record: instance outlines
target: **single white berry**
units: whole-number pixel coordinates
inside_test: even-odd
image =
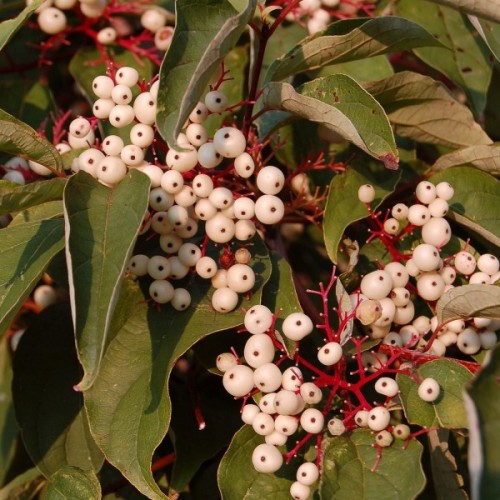
[[[132,100],[132,92],[129,86],[123,85],[116,85],[112,90],[111,95],[111,99],[117,104],[129,104]]]
[[[317,481],[319,477],[319,470],[316,464],[309,462],[305,462],[298,467],[296,474],[296,478],[298,482],[307,486],[313,485]]]
[[[433,301],[437,300],[443,295],[445,287],[444,281],[440,274],[436,272],[427,272],[421,274],[417,279],[417,289],[418,293],[424,300]]]
[[[408,206],[402,203],[398,203],[392,208],[391,213],[392,216],[399,221],[402,221],[406,219],[408,215],[409,210]]]
[[[298,421],[295,417],[288,415],[278,415],[275,420],[275,429],[282,434],[289,436],[294,435],[298,428]]]
[[[102,149],[106,155],[115,156],[119,156],[124,146],[124,142],[122,138],[116,135],[110,135],[105,137],[102,143]]]
[[[199,276],[203,278],[208,279],[213,277],[217,271],[217,265],[214,259],[208,256],[203,256],[197,261],[196,266],[196,271]]]
[[[262,195],[256,200],[255,207],[255,215],[258,220],[264,224],[273,225],[271,224],[276,224],[282,220],[285,212],[285,207],[281,199],[273,195]]]
[[[109,116],[109,120],[110,124],[117,128],[122,128],[127,126],[133,122],[134,118],[134,109],[128,104],[124,105],[120,104],[114,107],[110,112]]]
[[[254,173],[255,167],[255,163],[253,159],[249,153],[245,152],[237,156],[234,161],[234,167],[236,172],[240,177],[244,178],[248,178]]]
[[[161,10],[153,9],[146,9],[142,14],[140,20],[142,26],[152,32],[155,33],[165,25],[167,21],[165,14]]]
[[[206,106],[203,102],[198,102],[197,104],[189,116],[189,120],[194,123],[198,123],[200,124],[204,122],[208,115],[208,110]]]
[[[365,275],[361,281],[360,288],[362,293],[370,299],[378,300],[387,297],[393,287],[392,279],[389,273],[383,270],[377,270],[379,271],[374,271]]]
[[[283,172],[279,168],[272,166],[266,166],[261,169],[257,175],[256,181],[258,189],[265,194],[271,195],[275,195],[279,193],[283,188],[285,182],[285,178]]]
[[[160,236],[160,248],[168,254],[173,254],[177,252],[183,242],[181,238],[174,234],[166,234]]]
[[[318,404],[321,400],[323,395],[321,389],[317,385],[312,382],[305,382],[300,387],[300,394],[306,404]]]
[[[418,388],[418,394],[421,399],[427,402],[433,402],[439,397],[440,393],[440,388],[438,383],[435,379],[431,378],[425,378],[420,384]]]
[[[457,342],[457,346],[462,353],[470,355],[475,354],[481,349],[481,341],[479,336],[477,332],[472,328],[466,328],[458,335]]]
[[[447,182],[441,182],[436,185],[436,193],[438,197],[446,201],[448,201],[452,198],[454,194],[454,190],[452,186]]]
[[[139,73],[135,68],[129,67],[124,66],[124,67],[119,68],[115,75],[116,83],[128,86],[128,87],[132,87],[138,83],[139,77]]]
[[[434,271],[439,268],[440,260],[440,256],[439,252],[436,247],[427,243],[422,243],[417,246],[413,249],[412,256],[414,262],[420,270],[425,272],[430,271]]]
[[[275,446],[265,443],[266,444],[261,444],[256,447],[252,454],[252,463],[257,472],[266,473],[273,473],[280,469],[283,463],[283,456]]]
[[[402,440],[406,440],[410,437],[411,431],[409,426],[405,424],[397,424],[393,429],[393,435],[397,438]]]
[[[293,313],[287,316],[284,321],[282,326],[283,334],[291,340],[298,341],[302,340],[306,336],[310,334],[313,330],[314,326],[311,319],[303,313],[297,312],[298,313]]]
[[[212,296],[212,306],[217,312],[226,313],[233,311],[236,307],[239,299],[238,294],[226,286],[215,290]]]
[[[174,293],[174,289],[170,282],[166,280],[156,280],[151,283],[149,289],[149,293],[152,299],[156,302],[160,304],[165,304],[171,301]]]
[[[143,276],[148,274],[148,265],[149,257],[141,254],[134,255],[129,261],[128,268],[129,272],[136,276]]]
[[[365,410],[359,410],[356,414],[354,418],[355,423],[360,427],[368,427],[369,417],[369,411]]]
[[[327,427],[328,425],[328,430],[332,436],[339,436],[344,434],[346,429],[344,424],[342,420],[338,418],[333,418],[328,421]]]
[[[180,311],[184,311],[190,306],[191,302],[191,295],[187,289],[183,288],[177,288],[174,290],[174,294],[171,300],[171,304],[175,310]]]
[[[100,161],[97,167],[97,171],[96,171],[98,180],[106,184],[112,186],[118,183],[126,176],[127,172],[127,168],[124,162],[118,157],[111,156],[107,156]]]
[[[97,41],[103,45],[109,45],[115,42],[116,38],[117,38],[117,34],[116,30],[112,27],[106,27],[98,31],[97,36]]]
[[[148,125],[152,125],[155,123],[156,115],[156,101],[154,97],[148,92],[142,92],[135,98],[133,106],[133,111],[137,120],[141,123]]]
[[[276,391],[281,385],[282,375],[280,370],[278,366],[271,362],[260,365],[254,372],[254,385],[262,392],[268,393]],[[275,401],[275,407],[276,405],[276,399]]]
[[[276,395],[274,402],[275,408],[277,413],[281,415],[291,415],[295,414],[301,403],[302,398],[296,395],[295,392],[282,389]]]
[[[369,204],[373,202],[375,198],[375,191],[374,187],[370,184],[364,184],[359,187],[358,192],[358,198],[360,202],[364,203]]]
[[[224,373],[231,368],[237,365],[238,361],[234,354],[230,352],[226,352],[218,355],[216,359],[216,366],[218,370]]]
[[[189,267],[194,267],[198,261],[201,257],[201,250],[199,246],[193,243],[185,243],[179,248],[178,255],[179,258],[183,264]]]
[[[213,113],[222,113],[227,108],[228,104],[228,99],[226,95],[221,91],[215,90],[216,91],[211,91],[206,94],[205,101],[206,108]]]
[[[332,366],[336,364],[341,360],[343,353],[342,348],[339,343],[335,342],[329,342],[321,347],[317,355],[318,359],[323,365],[328,366]]]
[[[255,283],[255,274],[253,270],[250,266],[243,264],[235,264],[228,269],[227,280],[227,286],[233,290],[238,293],[245,293],[249,291],[254,287]]]
[[[499,259],[495,256],[491,254],[482,254],[477,261],[477,266],[480,271],[492,276],[498,272],[500,268],[500,264]]]
[[[259,407],[256,405],[252,404],[248,404],[246,405],[245,405],[241,413],[241,418],[244,423],[251,426],[254,419],[260,412]]]
[[[48,285],[40,285],[34,290],[33,295],[33,301],[40,309],[44,309],[49,306],[53,304],[57,301],[57,291],[52,286]]]
[[[399,387],[397,383],[394,379],[387,377],[381,377],[376,381],[375,386],[375,391],[381,394],[391,398],[395,396],[399,393]]]
[[[95,95],[100,98],[105,99],[110,99],[112,91],[115,85],[112,79],[109,76],[102,75],[95,77],[92,83],[92,89]]]
[[[323,430],[324,426],[324,417],[320,410],[313,408],[308,408],[302,412],[300,419],[300,423],[304,431],[315,434],[319,433]]]
[[[297,367],[293,366],[284,370],[282,377],[282,388],[288,390],[295,391],[299,390],[301,385],[302,385],[303,379],[302,371]]]
[[[269,329],[272,324],[273,320],[273,315],[271,311],[264,305],[255,305],[248,310],[245,314],[244,321],[244,325],[248,332],[252,334],[261,334],[265,332]]]
[[[253,370],[245,365],[236,365],[226,371],[223,377],[223,386],[228,393],[235,397],[242,397],[248,394],[254,388],[253,379]]]
[[[62,11],[57,8],[53,7],[48,7],[39,13],[37,20],[41,30],[50,35],[54,35],[60,33],[66,29],[67,24],[67,20],[66,15]]]
[[[380,431],[386,429],[389,424],[390,420],[390,414],[388,410],[382,406],[378,406],[380,407],[376,407],[369,411],[368,416],[368,426],[371,430],[376,431]]]
[[[263,395],[259,402],[259,407],[261,412],[271,415],[274,415],[276,412],[274,405],[274,401],[276,394],[275,392],[271,392]]]
[[[133,144],[142,148],[146,148],[150,146],[153,142],[155,133],[153,128],[149,125],[138,123],[131,128],[130,133],[130,139]]]
[[[447,214],[449,210],[449,206],[447,202],[444,200],[440,198],[436,198],[435,200],[428,205],[429,210],[432,217],[437,218],[442,218]]]
[[[395,235],[399,232],[400,225],[398,220],[394,218],[388,218],[384,223],[383,227],[385,232],[390,235]]]
[[[381,447],[389,447],[392,443],[394,439],[392,434],[388,431],[387,430],[383,430],[379,432],[378,432],[375,439],[376,444]]]
[[[436,247],[441,247],[447,244],[450,240],[452,235],[450,226],[448,222],[443,218],[439,217],[432,217],[429,221],[425,223],[422,227],[421,233],[423,241]]]
[[[266,413],[261,412],[255,416],[252,423],[252,426],[256,434],[263,436],[271,434],[274,430],[274,420],[272,416]]]
[[[247,341],[244,348],[244,357],[247,364],[254,368],[257,368],[262,365],[273,361],[275,352],[274,345],[269,335],[261,334],[252,335]]]
[[[420,181],[416,187],[415,193],[419,201],[424,204],[428,205],[433,202],[436,198],[437,194],[436,193],[436,188],[431,182],[425,181]]]
[[[409,207],[407,217],[409,222],[414,225],[419,227],[422,226],[430,220],[431,216],[429,209],[424,205],[418,204],[414,204]]]

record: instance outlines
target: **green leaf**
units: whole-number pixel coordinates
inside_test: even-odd
[[[412,0],[399,0],[395,6],[396,13],[422,25],[447,47],[451,49],[452,53],[445,48],[420,48],[414,49],[415,54],[427,64],[441,72],[466,92],[472,108],[477,116],[483,111],[486,103],[486,95],[492,72],[489,50],[465,16],[455,10],[426,2],[416,2]]]
[[[76,467],[71,467],[67,466],[62,468],[50,477],[41,497],[42,500],[65,500],[69,499],[76,500],[85,500],[101,498],[101,489],[99,481],[94,472],[82,470]]]
[[[51,201],[34,206],[17,213],[9,225],[10,228],[27,223],[31,223],[56,218],[62,218],[64,214],[64,209],[62,200],[58,200],[56,201]]]
[[[348,500],[355,498],[360,500],[403,499],[416,498],[425,486],[425,478],[420,461],[422,453],[422,446],[417,440],[411,440],[405,450],[396,443],[390,447],[384,448],[380,462],[373,471],[377,458],[377,449],[373,446],[374,436],[369,430],[356,430],[348,436],[323,439],[323,468],[320,481],[319,492],[322,499]]]
[[[372,94],[384,108],[397,134],[421,142],[436,144],[454,148],[465,146],[475,146],[483,144],[491,144],[491,140],[474,120],[473,116],[467,107],[459,103],[442,84],[429,77],[406,71],[396,74],[384,80],[365,85],[366,90]]]
[[[389,77],[395,73],[387,56],[382,55],[368,58],[368,59],[346,62],[333,65],[329,65],[322,68],[315,73],[316,77],[328,76],[332,74],[344,74],[359,82],[365,82],[374,80],[378,80]]]
[[[467,167],[453,167],[431,177],[430,180],[435,184],[445,180],[454,187],[454,196],[450,202],[450,211],[447,216],[481,236],[496,246],[500,246],[500,182],[492,176],[475,168]]]
[[[253,467],[251,459],[252,453],[256,446],[264,442],[263,437],[256,434],[252,427],[245,425],[235,434],[227,451],[221,461],[218,472],[218,482],[223,500],[260,500],[270,498],[274,500],[290,500],[290,487],[294,479],[293,471],[296,467],[281,470],[274,474],[266,474],[257,472]]]
[[[429,32],[419,25],[406,19],[393,16],[388,16],[367,20],[358,20],[356,28],[351,20],[342,20],[332,24],[325,30],[306,38],[291,50],[275,61],[270,67],[266,76],[266,81],[278,81],[295,74],[320,68],[326,65],[358,60],[383,54],[427,46],[443,46]],[[354,28],[344,34],[346,28]]]
[[[358,84],[346,75],[333,75],[314,80],[303,85],[296,90],[290,85],[286,83],[270,83],[264,89],[262,97],[263,108],[270,110],[281,110],[290,112],[298,116],[323,125],[327,128],[354,144],[392,169],[397,168],[398,154],[391,127],[382,107]]]
[[[439,299],[436,305],[436,315],[440,324],[444,324],[455,319],[467,319],[475,317],[480,317],[496,319],[500,319],[500,287],[493,285],[465,285],[450,289]]]
[[[43,2],[43,0],[35,0],[32,4],[25,7],[19,14],[16,18],[12,19],[6,20],[0,23],[0,52],[12,37],[21,27],[26,21],[33,13]]]
[[[359,201],[357,192],[360,186],[364,184],[372,184],[375,189],[375,199],[371,206],[374,211],[395,188],[399,181],[401,173],[388,173],[386,170],[371,172],[366,165],[360,166],[352,164],[344,173],[334,177],[330,186],[324,217],[324,235],[326,249],[331,260],[336,264],[339,259],[339,246],[346,228],[354,222],[365,218],[369,215],[364,204]]]
[[[9,348],[9,343],[10,339],[4,335],[0,340],[0,433],[1,437],[0,448],[0,485],[2,485],[5,479],[5,475],[8,471],[8,467],[14,454],[18,430],[18,426],[15,418],[11,392],[12,374],[11,354]]]
[[[14,360],[13,392],[16,415],[27,451],[38,468],[47,478],[66,465],[74,466],[87,471],[98,471],[103,463],[103,457],[93,440],[89,430],[88,421],[83,406],[83,395],[73,390],[73,386],[82,374],[76,356],[74,340],[72,333],[73,327],[68,303],[61,303],[43,310],[21,338]]]
[[[0,500],[32,500],[43,487],[46,481],[37,468],[31,468],[10,481],[10,482],[0,489]]]
[[[75,328],[78,355],[84,369],[83,379],[78,385],[78,390],[87,390],[96,378],[106,342],[109,327],[127,263],[131,253],[148,206],[150,179],[142,173],[132,169],[128,175],[113,189],[104,186],[85,172],[80,172],[69,179],[64,192],[66,235],[66,256],[68,264],[71,303]]]
[[[0,230],[0,252],[2,256],[2,264],[0,268],[0,332],[4,331],[9,325],[12,319],[40,278],[49,262],[64,246],[64,222],[60,220],[49,220],[45,221],[38,221]]]
[[[489,358],[478,373],[476,377],[466,388],[464,395],[469,423],[469,433],[470,441],[468,450],[469,454],[469,471],[471,478],[471,488],[472,498],[486,500],[493,500],[497,498],[500,485],[500,478],[498,474],[498,464],[500,460],[500,449],[498,437],[500,433],[500,393],[499,388],[500,366],[500,347],[498,344],[491,352]]]
[[[176,138],[193,108],[206,91],[211,77],[225,56],[235,45],[254,13],[257,4],[256,0],[249,0],[244,9],[240,13],[226,0],[206,0],[202,3],[191,0],[176,0],[176,26],[171,45],[160,68],[160,86],[157,105],[157,123],[158,131],[171,147],[177,146]]]
[[[94,384],[84,395],[92,434],[110,463],[117,468],[142,493],[152,499],[165,498],[153,479],[150,468],[153,453],[165,435],[171,419],[171,404],[168,388],[168,379],[177,360],[198,341],[210,334],[240,325],[244,319],[240,309],[227,314],[216,313],[211,306],[208,282],[194,282],[190,288],[192,303],[189,309],[183,312],[173,311],[170,305],[160,310],[146,305],[145,298],[136,285],[127,280],[118,302],[111,330],[111,339],[102,360],[99,374]],[[255,239],[252,252],[258,281],[250,300],[243,300],[241,307],[248,307],[260,303],[263,285],[268,281],[271,271],[267,249],[260,239]]]
[[[206,375],[201,377],[190,377],[188,384],[170,383],[170,393],[172,400],[172,417],[170,430],[175,446],[175,459],[169,485],[174,491],[182,491],[204,462],[214,457],[219,451],[228,446],[232,436],[241,426],[240,409],[241,403],[229,397],[223,388],[220,377]],[[201,430],[194,414],[197,409],[201,412],[205,425]]]
[[[96,47],[85,47],[79,49],[73,57],[68,67],[70,73],[90,103],[93,104],[97,98],[92,89],[92,83],[95,77],[106,74],[107,70],[107,65],[102,59],[102,54]],[[133,51],[117,48],[112,56],[116,67],[127,66],[133,67],[139,72],[140,80],[150,81],[153,75],[153,70],[151,61],[146,58],[137,59]],[[124,139],[126,144],[130,142],[129,132],[134,124],[134,122],[128,126],[120,128],[115,128],[106,120],[100,120],[99,124],[101,131],[103,137],[112,134],[120,136]],[[135,86],[132,90],[134,98],[139,94],[139,87]]]
[[[432,172],[438,172],[454,166],[470,165],[494,175],[500,175],[500,144],[496,143],[491,145],[486,145],[472,146],[460,149],[442,156],[432,165]]]
[[[0,214],[5,214],[20,211],[24,209],[50,201],[62,199],[63,192],[67,179],[57,178],[46,180],[33,182],[25,185],[13,185],[5,181],[0,181]]]
[[[437,430],[429,430],[428,435],[429,450],[432,473],[433,485],[438,499],[443,500],[450,498],[466,500],[469,498],[464,488],[464,481],[458,470],[456,460],[449,448],[449,444],[450,430],[439,429]]]
[[[441,390],[440,397],[433,403],[425,402],[418,395],[419,384],[406,374],[398,374],[396,379],[400,388],[400,397],[405,414],[410,424],[414,424],[426,427],[467,428],[467,421],[462,394],[465,384],[472,379],[472,373],[457,362],[446,359],[439,359],[425,363],[414,372],[422,380],[429,377],[433,378],[439,383]]]
[[[476,29],[483,39],[496,59],[500,62],[500,24],[495,24],[490,21],[482,19],[478,19],[476,16],[468,15],[469,19],[472,24]]]
[[[497,0],[430,0],[432,2],[456,9],[463,12],[481,17],[496,22],[500,22],[500,2]]]
[[[36,161],[50,170],[55,174],[59,174],[63,169],[62,159],[58,152],[53,145],[43,138],[33,129],[21,121],[0,109],[0,150],[14,156],[21,156]]]

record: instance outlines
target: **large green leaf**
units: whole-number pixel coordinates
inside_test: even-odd
[[[334,263],[338,262],[339,245],[345,230],[351,223],[367,217],[368,213],[364,204],[358,200],[358,190],[361,185],[370,184],[375,188],[375,198],[371,208],[376,209],[388,195],[392,193],[400,178],[400,173],[389,173],[385,170],[371,171],[367,165],[357,165],[353,164],[343,173],[334,177],[330,186],[324,217],[324,235],[326,249],[330,258]]]
[[[278,473],[272,474],[266,474],[257,472],[252,464],[251,458],[253,450],[264,441],[263,437],[256,434],[252,427],[245,425],[235,434],[227,451],[220,464],[218,472],[218,482],[223,500],[260,500],[270,498],[274,500],[290,500],[290,487],[294,479],[294,467],[282,467]]]
[[[419,384],[406,374],[398,374],[397,379],[400,389],[400,397],[406,417],[410,423],[426,427],[463,428],[467,427],[467,421],[462,394],[465,384],[472,379],[472,373],[456,361],[445,359],[438,359],[424,364],[416,370],[416,375],[422,380],[429,377],[433,378],[439,383],[441,390],[440,397],[433,403],[423,401],[418,394]]]
[[[450,7],[469,14],[476,15],[485,19],[488,19],[495,22],[500,22],[500,4],[499,0],[428,0],[435,3]]]
[[[193,108],[206,90],[211,77],[225,56],[235,45],[253,14],[257,4],[256,0],[249,0],[244,9],[239,13],[228,0],[206,0],[202,2],[190,0],[176,0],[176,26],[171,46],[165,57],[160,70],[160,86],[157,107],[157,126],[160,133],[170,146],[175,146],[177,136]]]
[[[64,209],[62,200],[56,200],[43,203],[21,211],[17,213],[8,226],[11,228],[18,225],[57,218],[62,218],[64,214]]]
[[[476,317],[482,317],[496,319],[500,319],[500,287],[493,285],[466,285],[450,289],[438,300],[436,307],[436,315],[441,325],[453,320],[461,318],[466,319]]]
[[[266,76],[266,81],[280,80],[298,73],[320,68],[327,65],[357,60],[383,54],[427,46],[443,46],[432,35],[418,24],[403,18],[391,16],[358,20],[356,28],[352,20],[344,20],[334,23],[323,31],[306,38],[288,52],[276,60],[270,67]],[[352,29],[345,34],[346,27]]]
[[[431,182],[436,184],[442,181],[447,181],[453,186],[455,193],[450,203],[451,210],[448,216],[495,245],[500,247],[500,182],[492,176],[475,168],[467,167],[453,167],[430,177]]]
[[[101,489],[99,481],[94,472],[90,471],[85,471],[75,467],[66,466],[58,471],[50,477],[41,497],[42,500],[85,500],[101,498]]]
[[[2,264],[0,268],[0,333],[5,330],[42,275],[49,262],[64,246],[64,222],[58,219],[38,221],[0,230],[0,252],[2,256]]]
[[[12,376],[11,355],[9,351],[9,343],[10,339],[5,335],[0,341],[0,433],[1,437],[0,446],[0,486],[4,482],[10,461],[14,453],[18,428],[14,413],[11,388]]]
[[[45,202],[62,199],[63,190],[66,183],[66,179],[57,178],[48,180],[33,182],[22,186],[10,184],[5,181],[0,181],[0,214],[5,214],[22,210]]]
[[[492,500],[498,498],[498,492],[500,488],[500,478],[498,472],[498,465],[500,461],[500,392],[499,388],[500,366],[500,346],[497,345],[475,378],[466,388],[464,395],[469,423],[469,430],[470,442],[468,450],[469,456],[469,470],[471,478],[471,491],[473,499]]]
[[[33,13],[43,2],[43,0],[34,0],[34,2],[24,8],[19,14],[16,18],[6,20],[0,23],[0,51],[4,48],[7,43]]]
[[[365,85],[366,89],[377,99],[384,108],[397,134],[417,141],[441,145],[453,148],[489,144],[493,142],[475,121],[469,109],[457,101],[443,85],[429,77],[410,72],[400,72],[384,80]]]
[[[189,309],[183,312],[176,312],[169,306],[161,310],[148,306],[137,285],[127,280],[117,306],[111,330],[111,339],[102,360],[99,374],[94,384],[84,395],[92,433],[109,462],[117,468],[143,494],[154,499],[165,497],[154,481],[150,467],[154,451],[164,437],[170,422],[171,404],[168,388],[168,380],[175,362],[199,340],[212,333],[234,327],[242,323],[244,314],[239,310],[226,314],[216,313],[210,305],[209,284],[195,282],[190,288],[192,303]],[[271,270],[266,246],[257,238],[252,251],[258,282],[250,300],[243,300],[240,307],[248,307],[260,303],[263,285],[268,281]]]
[[[326,66],[315,72],[317,77],[327,76],[333,74],[344,74],[359,82],[365,82],[375,80],[380,80],[384,78],[387,78],[394,74],[394,70],[387,56],[382,55],[380,56],[376,56],[366,59],[335,64]]]
[[[41,164],[50,170],[55,174],[62,175],[63,166],[61,157],[53,145],[43,138],[33,129],[21,121],[0,109],[0,151],[8,153],[14,156],[20,156],[28,158]]]
[[[416,498],[425,486],[425,478],[420,461],[422,453],[422,445],[417,441],[411,440],[406,448],[399,447],[397,442],[391,446],[383,449],[381,460],[377,467],[373,471],[377,458],[377,449],[373,446],[374,436],[369,430],[356,430],[347,437],[336,437],[325,439],[323,443],[323,468],[321,476],[319,490],[321,499],[349,500],[354,498],[361,500],[405,499]]]
[[[66,256],[68,264],[70,291],[78,354],[84,369],[83,379],[78,385],[78,390],[86,390],[91,386],[97,375],[104,349],[111,320],[126,266],[134,245],[147,208],[150,183],[149,178],[137,170],[133,170],[113,189],[104,186],[85,172],[80,172],[69,179],[64,192],[66,235]]]
[[[446,48],[418,48],[413,50],[424,62],[441,72],[466,92],[471,105],[477,116],[483,111],[486,101],[486,94],[492,74],[492,67],[488,48],[464,15],[452,9],[427,2],[416,2],[412,0],[399,0],[395,6],[397,14],[420,24],[430,31],[438,40],[451,49],[452,53]]]
[[[332,76],[317,79],[303,85],[296,90],[290,85],[286,83],[270,83],[264,89],[262,97],[262,107],[269,110],[281,110],[290,112],[295,115],[323,125],[385,164],[389,168],[397,168],[398,160],[398,153],[391,127],[382,107],[358,84],[347,75],[330,75]]]
[[[21,338],[14,360],[13,392],[16,415],[27,451],[38,468],[47,478],[66,465],[74,466],[86,471],[98,471],[103,463],[103,458],[90,433],[86,414],[83,405],[83,395],[73,390],[73,386],[79,379],[81,372],[76,355],[70,309],[68,303],[61,303],[43,310]]]
[[[442,156],[432,165],[432,172],[438,172],[454,166],[470,165],[494,175],[500,175],[500,144],[496,143],[491,145],[483,145],[466,147]]]

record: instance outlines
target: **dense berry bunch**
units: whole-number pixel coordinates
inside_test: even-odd
[[[298,467],[296,479],[290,490],[291,496],[298,500],[310,498],[311,488],[319,477],[322,462],[321,443],[324,435],[339,436],[362,427],[372,431],[378,458],[372,469],[376,469],[384,448],[392,445],[395,439],[406,441],[426,430],[411,431],[407,423],[391,418],[391,410],[398,408],[400,388],[394,375],[405,374],[418,383],[418,395],[424,402],[432,404],[440,399],[442,391],[438,380],[419,377],[416,369],[423,364],[446,355],[446,347],[455,344],[464,355],[472,355],[482,348],[489,349],[494,345],[499,322],[477,318],[467,322],[461,320],[438,326],[436,316],[415,316],[415,303],[423,300],[432,311],[436,302],[453,284],[458,274],[470,283],[487,284],[498,279],[498,259],[487,253],[476,259],[466,249],[452,256],[443,255],[443,248],[451,237],[451,228],[444,217],[454,190],[448,183],[434,185],[425,181],[417,186],[416,195],[418,202],[410,206],[399,204],[392,208],[392,216],[379,221],[381,214],[373,213],[369,204],[375,199],[375,191],[369,184],[359,188],[360,201],[367,204],[371,219],[380,223],[374,234],[394,250],[394,261],[362,277],[359,288],[351,292],[351,304],[338,304],[336,329],[329,317],[328,296],[338,278],[333,274],[329,285],[311,293],[319,295],[324,306],[320,324],[314,325],[309,316],[298,311],[285,317],[279,332],[276,328],[278,316],[262,304],[245,311],[244,328],[250,334],[241,357],[235,351],[223,353],[216,360],[217,367],[223,374],[223,385],[228,393],[243,400],[241,419],[266,441],[256,447],[251,458],[257,472],[273,473],[305,450],[308,442],[316,443],[315,462],[305,461]],[[417,242],[410,254],[396,254],[395,236],[415,232],[420,228],[423,242]],[[318,349],[312,359],[310,346],[300,343],[312,334]],[[375,340],[375,347],[364,347],[369,338]],[[368,399],[369,390],[376,395],[375,402]],[[480,272],[482,279],[474,279]],[[476,264],[480,270],[474,274]]]
[[[75,34],[82,33],[90,37],[102,53],[104,59],[109,60],[104,47],[112,45],[117,45],[127,49],[137,56],[146,57],[158,66],[161,61],[161,55],[170,47],[173,30],[167,23],[173,20],[173,15],[164,9],[151,6],[147,0],[128,2],[101,0],[47,0],[36,10],[37,16],[37,26],[50,37],[42,46],[42,61],[44,61],[49,50],[59,46],[61,42],[70,44],[69,37]],[[33,0],[27,0],[27,4],[31,4]]]

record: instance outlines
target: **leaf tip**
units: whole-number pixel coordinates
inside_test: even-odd
[[[387,154],[381,156],[380,155],[378,159],[383,162],[385,167],[388,169],[393,170],[397,170],[399,167],[399,158],[391,153],[387,153]]]

